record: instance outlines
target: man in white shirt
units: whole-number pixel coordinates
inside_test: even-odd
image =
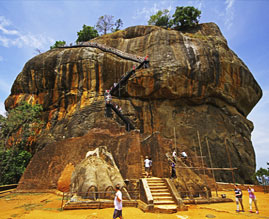
[[[146,175],[147,179],[149,177],[149,173],[150,163],[150,159],[149,161],[148,156],[144,157],[146,158],[144,161]]]
[[[177,161],[177,157],[176,150],[174,150],[172,154],[173,160],[175,163]]]
[[[116,192],[114,200],[114,207],[115,207],[113,215],[113,219],[115,219],[119,217],[121,219],[122,219],[122,194],[120,190],[120,186],[118,183],[116,186]]]
[[[187,155],[185,151],[184,150],[181,154],[182,158],[187,159]]]

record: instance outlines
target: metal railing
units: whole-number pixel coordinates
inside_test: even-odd
[[[136,62],[140,62],[140,63],[144,61],[144,57],[142,57],[130,54],[114,48],[107,46],[104,45],[96,42],[79,42],[79,43],[75,45],[65,46],[61,46],[56,48],[68,48],[85,47],[91,47],[101,49],[103,51],[112,53],[117,55],[123,58],[131,60]]]
[[[79,192],[64,192],[62,197],[62,201],[61,208],[67,203],[95,203],[114,200],[116,191],[90,191],[85,193]],[[133,190],[135,191],[126,191],[122,190],[122,197],[123,201],[126,200],[130,200],[137,201],[139,198],[139,191]]]

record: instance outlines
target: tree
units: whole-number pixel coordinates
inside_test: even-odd
[[[0,167],[0,185],[13,184],[18,183],[19,180],[30,160],[32,156],[32,154],[27,151],[18,149],[10,149],[6,150],[0,150],[0,160],[1,158]]]
[[[106,15],[99,17],[99,18],[97,22],[96,28],[101,34],[104,33],[102,34],[107,34],[108,31],[112,31],[115,24],[114,24],[113,20],[114,16],[110,15]]]
[[[77,42],[83,42],[88,41],[99,36],[97,31],[94,27],[90,26],[86,26],[84,23],[83,28],[83,29],[78,32],[77,33],[78,37],[76,41]]]
[[[15,108],[6,113],[8,117],[0,116],[0,134],[2,146],[6,149],[7,148],[17,148],[26,150],[34,154],[34,150],[30,147],[36,136],[36,134],[43,124],[40,119],[40,115],[43,110],[41,105],[37,104],[33,106],[24,101],[19,105]]]
[[[49,49],[51,49],[64,46],[66,45],[66,41],[56,41],[54,45],[49,47],[51,48]]]
[[[194,26],[198,24],[201,13],[201,11],[191,6],[186,6],[188,7],[176,7],[175,13],[173,14],[173,18],[172,22],[175,27],[180,27],[184,28],[185,27],[189,27]]]
[[[269,177],[269,170],[263,169],[265,168],[260,168],[259,171],[258,169],[254,175],[255,178],[258,179],[259,182],[262,183],[263,183],[263,182],[265,179],[265,177]]]
[[[123,23],[121,19],[117,19],[114,25],[115,26],[115,30],[114,28],[112,28],[113,30],[111,31],[115,32],[121,29],[119,28],[123,26]]]
[[[148,25],[152,25],[159,26],[169,27],[171,26],[170,23],[170,17],[169,10],[167,9],[163,9],[165,10],[160,10],[155,14],[151,16],[149,22],[148,20]]]
[[[43,124],[39,118],[42,110],[42,106],[38,104],[32,106],[26,102],[23,102],[15,108],[7,112],[6,117],[0,115],[0,178],[0,184],[5,184],[16,183],[18,182],[26,167],[35,151],[32,146],[38,132]]]

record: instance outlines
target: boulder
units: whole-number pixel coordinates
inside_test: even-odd
[[[135,26],[93,39],[96,42],[135,55],[143,57],[149,54],[150,62],[150,67],[146,69],[140,69],[128,81],[127,85],[121,88],[120,92],[116,92],[111,101],[121,106],[124,115],[132,121],[136,129],[134,136],[138,139],[143,139],[154,133],[159,133],[161,139],[176,140],[178,151],[185,150],[191,152],[198,151],[199,145],[197,130],[200,135],[201,150],[206,164],[210,166],[206,141],[207,137],[212,156],[213,167],[231,167],[227,161],[230,155],[232,167],[237,167],[236,176],[236,182],[252,183],[251,177],[256,169],[255,154],[251,141],[252,123],[246,117],[262,96],[262,91],[252,74],[240,58],[231,50],[216,24],[212,23],[207,23],[182,31],[171,30],[154,26]],[[73,48],[55,48],[39,55],[28,61],[14,82],[10,95],[5,102],[6,110],[11,109],[24,100],[33,104],[37,103],[42,104],[45,112],[41,115],[45,125],[36,144],[37,150],[48,150],[45,148],[56,148],[67,139],[71,142],[73,138],[83,138],[92,134],[95,128],[105,132],[109,129],[113,136],[120,130],[120,136],[124,130],[122,121],[114,114],[113,119],[105,117],[104,91],[108,89],[137,63],[101,49],[89,47],[75,47]],[[116,152],[110,150],[123,176],[139,177],[138,172],[133,170],[130,163],[139,163],[144,152],[139,145],[129,148],[129,141],[124,138],[124,142],[120,142]],[[232,181],[231,173],[226,171],[216,171],[216,181]],[[165,154],[169,149],[164,143],[160,143],[158,162],[167,163]],[[125,157],[124,164],[118,163],[116,153],[124,151],[137,155]],[[96,140],[109,147],[113,140],[108,137],[105,141],[100,135]],[[53,163],[51,156],[47,158],[49,163]],[[169,171],[164,167],[163,176]],[[154,148],[153,142],[147,147]],[[123,171],[122,164],[128,169]],[[153,157],[157,154],[146,154]],[[73,148],[78,147],[74,143]],[[96,148],[94,143],[92,150]]]

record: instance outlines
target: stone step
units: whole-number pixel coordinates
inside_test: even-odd
[[[162,181],[152,181],[148,180],[149,179],[151,178],[147,178],[147,179],[147,183],[150,184],[161,183],[165,183]]]
[[[153,197],[154,196],[168,196],[172,195],[168,192],[159,192],[155,191],[151,193]]]
[[[151,181],[163,181],[163,179],[155,177],[152,177],[147,180]]]
[[[154,187],[159,186],[166,186],[166,184],[164,183],[149,183],[147,184],[151,187],[152,185],[153,187],[156,186]]]
[[[173,201],[173,198],[170,196],[153,196],[153,200],[155,201],[158,200],[156,201],[164,200],[168,200]]]
[[[149,188],[152,189],[167,189],[167,186],[165,185],[161,186],[155,185],[149,185]]]
[[[149,180],[154,181],[165,181],[161,178],[160,178],[152,176]]]
[[[153,200],[154,205],[175,205],[175,202],[172,200]]]
[[[177,206],[175,205],[156,205],[158,206],[154,206],[154,212],[157,213],[168,213],[166,214],[176,213],[177,211]]]
[[[167,189],[162,189],[154,188],[149,190],[151,190],[151,193],[154,193],[161,192],[159,193],[168,192],[170,191]]]

